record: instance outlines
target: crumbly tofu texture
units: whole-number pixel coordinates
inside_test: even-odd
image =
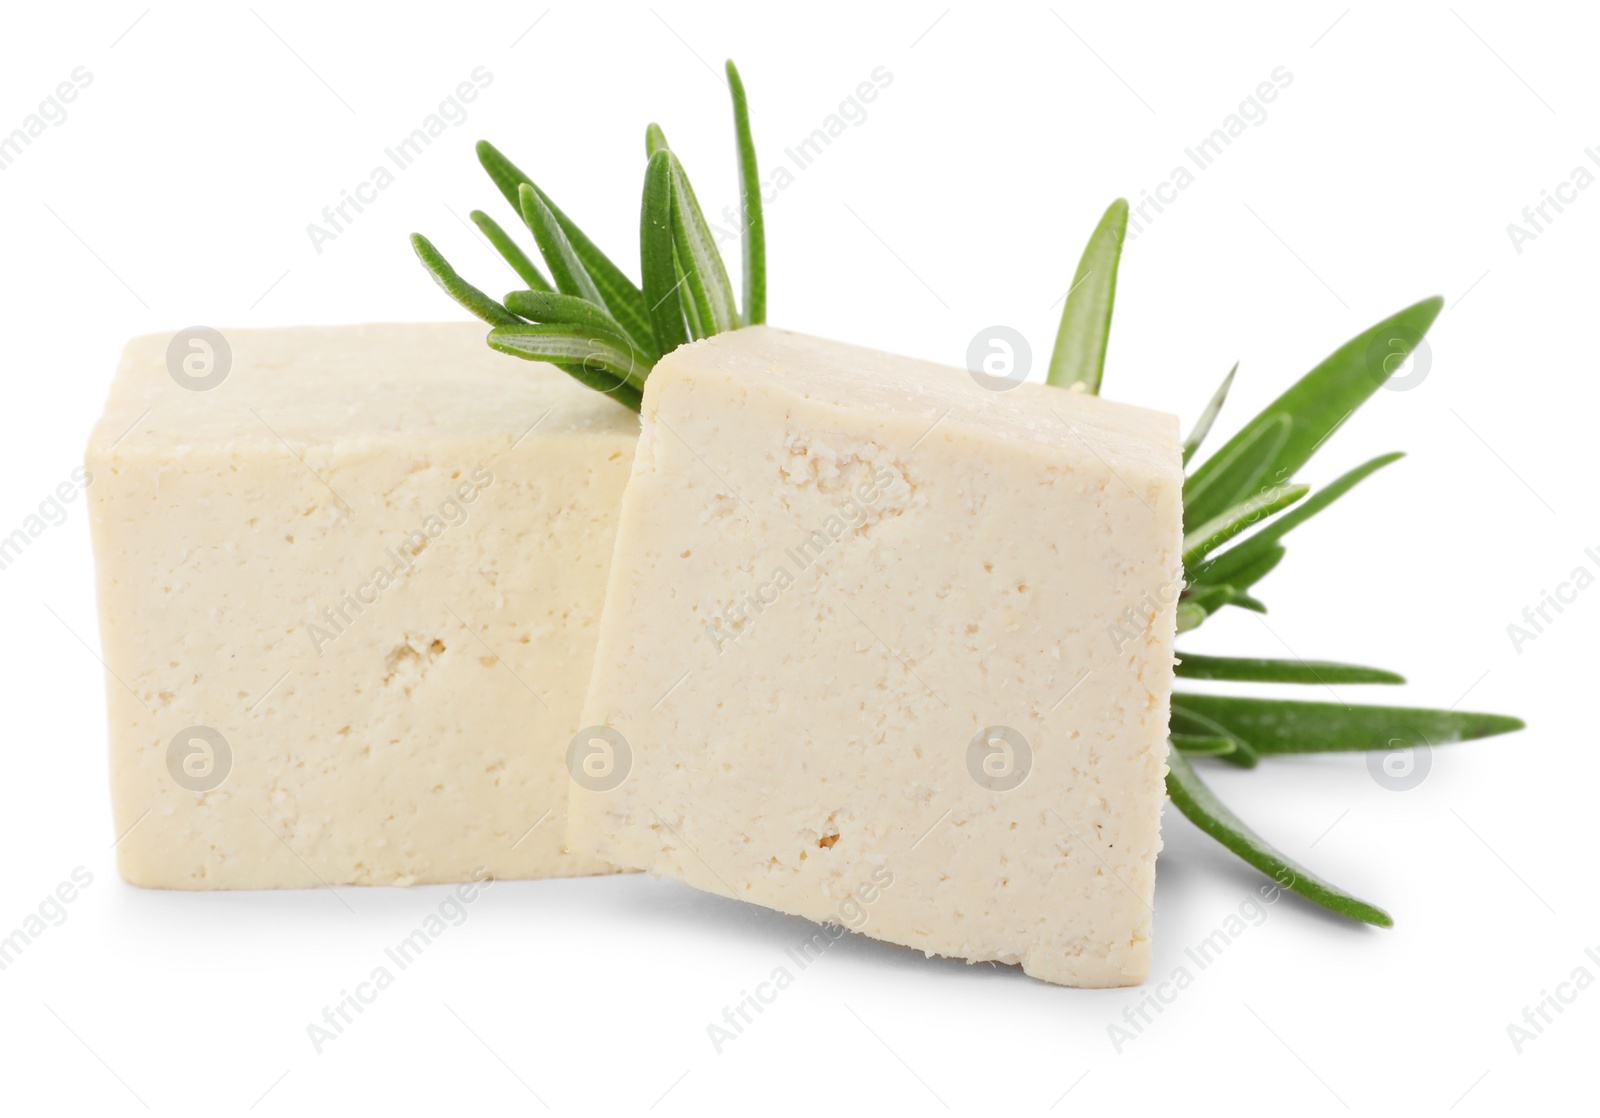
[[[180,386],[167,369],[169,334],[130,341],[87,454],[109,707],[112,791],[120,873],[132,884],[181,890],[399,884],[601,873],[607,863],[564,843],[567,745],[580,720],[620,502],[638,435],[638,417],[549,366],[515,361],[486,348],[480,323],[224,330],[233,358],[225,380],[206,392]]]
[[[627,749],[595,739],[590,748],[621,756],[612,774],[574,782],[570,840],[618,864],[944,956],[1011,963],[1048,982],[1097,987],[1136,984],[1148,974],[1181,548],[1181,459],[1175,418],[1037,384],[989,392],[962,371],[759,326],[682,347],[658,365],[646,385],[642,438],[626,494],[585,721],[618,732]]]

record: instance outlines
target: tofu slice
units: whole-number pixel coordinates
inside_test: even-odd
[[[158,335],[130,341],[87,454],[110,723],[112,794],[121,874],[132,884],[181,890],[446,882],[599,873],[607,864],[562,840],[568,779],[563,759],[582,707],[623,488],[637,439],[638,418],[549,366],[516,362],[487,350],[481,323],[228,330],[220,337]]]
[[[962,371],[758,326],[679,348],[647,380],[642,435],[626,493],[584,722],[574,748],[570,841],[617,864],[936,954],[1016,964],[1046,982],[1095,987],[1137,984],[1148,972],[1181,554],[1181,453],[1174,417],[1037,384],[991,392]]]

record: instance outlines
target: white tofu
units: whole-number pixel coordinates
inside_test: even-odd
[[[1147,976],[1181,558],[1181,455],[1173,417],[1040,385],[988,392],[965,372],[758,326],[681,348],[658,365],[646,385],[642,436],[625,497],[585,720],[611,734],[576,748],[570,841],[615,863],[940,955],[1013,963],[1043,980],[1081,986],[1133,985]]]
[[[225,331],[231,362],[178,339],[169,372],[169,335],[131,341],[87,452],[109,707],[113,801],[121,874],[132,884],[186,890],[471,881],[599,872],[606,864],[563,843],[567,747],[582,707],[620,499],[637,438],[638,418],[551,367],[512,360],[487,349],[481,323]],[[201,391],[178,383],[208,373],[222,383]]]

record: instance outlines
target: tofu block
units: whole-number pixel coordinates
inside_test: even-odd
[[[480,323],[183,332],[130,341],[87,454],[109,709],[112,793],[121,875],[135,885],[182,890],[409,884],[603,872],[606,863],[564,843],[567,745],[579,723],[621,498],[638,435],[637,417],[550,366],[513,361],[486,348]]]
[[[1181,454],[1175,418],[1039,384],[987,391],[968,372],[757,326],[677,349],[648,378],[641,439],[626,492],[584,722],[574,756],[570,841],[617,864],[942,956],[1010,963],[1047,982],[1096,987],[1136,984],[1147,976],[1181,561]]]

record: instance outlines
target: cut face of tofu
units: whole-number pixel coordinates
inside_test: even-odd
[[[112,790],[121,874],[132,884],[185,890],[447,882],[602,872],[605,863],[564,843],[567,745],[580,720],[620,501],[637,439],[638,418],[550,366],[518,362],[487,350],[481,323],[225,331],[221,338],[147,337],[131,341],[87,453],[109,706]]]
[[[576,765],[570,840],[616,863],[940,955],[1014,963],[1045,981],[1090,987],[1137,984],[1148,972],[1181,555],[1181,459],[1175,418],[1037,384],[990,392],[962,371],[757,326],[677,349],[648,378],[641,440],[626,495]]]

